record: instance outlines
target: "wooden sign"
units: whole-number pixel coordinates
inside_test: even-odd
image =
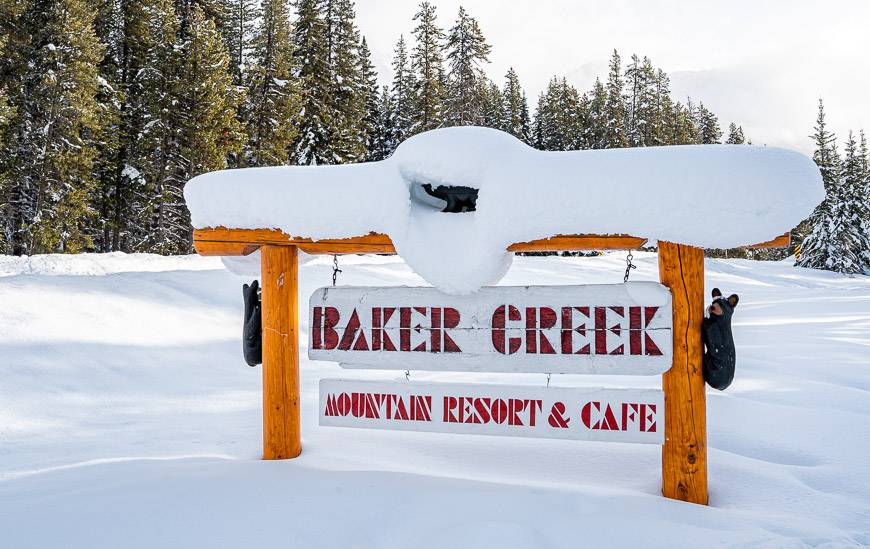
[[[340,362],[345,368],[412,369],[443,371],[471,371],[590,374],[658,374],[671,368],[672,342],[671,294],[666,287],[652,281],[610,285],[499,287],[486,287],[469,296],[448,295],[429,287],[330,287],[318,289],[310,298],[309,309],[310,328],[309,359]]]
[[[659,444],[663,443],[664,415],[663,392],[655,389],[606,389],[539,387],[501,385],[368,381],[356,380],[322,379],[320,383],[320,425],[330,426],[468,434],[495,435]]]

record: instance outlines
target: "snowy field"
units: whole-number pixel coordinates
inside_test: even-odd
[[[261,462],[260,370],[245,367],[240,351],[241,283],[247,279],[229,273],[216,258],[113,255],[0,259],[0,547],[334,547],[383,548],[678,546],[848,547],[870,545],[870,279],[793,268],[790,264],[708,259],[706,284],[742,296],[734,318],[739,372],[726,393],[708,392],[710,507],[701,507],[660,497],[660,450],[658,446],[342,429],[317,426],[317,381],[343,372],[335,364],[302,360],[303,455],[296,461]],[[623,279],[624,255],[595,258],[518,258],[502,284],[618,283]],[[397,257],[354,257],[341,260],[340,284],[389,285],[422,283]],[[553,377],[553,385],[657,387],[660,377]],[[545,385],[544,375],[412,374],[411,379],[445,379]],[[321,257],[300,268],[302,304],[316,287],[330,284],[331,258]],[[632,280],[657,280],[656,256],[640,253]],[[396,372],[353,371],[347,376],[403,380]],[[305,355],[306,326],[299,340]]]

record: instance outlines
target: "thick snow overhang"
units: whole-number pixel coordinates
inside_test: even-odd
[[[185,195],[195,228],[276,229],[290,235],[318,240],[351,238],[376,233],[388,236],[398,254],[426,281],[447,292],[466,293],[499,280],[511,264],[510,245],[566,234],[629,235],[702,247],[728,248],[772,240],[804,220],[824,197],[820,172],[812,160],[796,152],[776,148],[741,145],[699,145],[560,152],[537,152],[509,134],[487,128],[455,127],[421,133],[405,141],[387,161],[337,166],[288,166],[219,171],[198,176],[186,184]],[[476,212],[442,213],[419,189],[426,183],[432,186],[464,186],[479,189]]]

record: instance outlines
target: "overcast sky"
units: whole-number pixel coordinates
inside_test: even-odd
[[[688,96],[703,102],[717,114],[724,131],[732,120],[742,125],[755,144],[777,145],[809,152],[818,96],[824,98],[829,122],[841,142],[849,129],[870,128],[870,0],[719,0],[508,0],[435,0],[441,27],[450,28],[460,4],[477,19],[493,49],[487,73],[501,85],[509,65],[515,67],[532,103],[552,75],[563,75],[584,91],[597,76],[606,77],[607,62],[614,47],[626,60],[633,53],[646,56],[671,75],[673,95],[679,100]],[[392,77],[390,66],[394,45],[400,34],[409,37],[418,1],[357,0],[358,23],[370,46],[383,83]]]

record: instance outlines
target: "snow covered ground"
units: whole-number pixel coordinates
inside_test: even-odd
[[[42,547],[384,547],[388,548],[674,546],[852,547],[870,544],[870,280],[793,268],[789,263],[708,260],[706,285],[742,295],[735,317],[739,373],[727,393],[708,392],[710,507],[695,506],[660,498],[660,450],[657,446],[342,429],[317,426],[317,379],[342,373],[335,364],[302,360],[303,455],[296,461],[260,462],[260,370],[244,366],[239,342],[242,278],[228,273],[216,258],[107,255],[0,259],[0,547]],[[598,258],[518,258],[502,284],[619,283],[625,258],[616,254]],[[400,259],[389,257],[344,257],[339,284],[386,285],[422,283]],[[657,386],[660,377],[553,377],[556,385]],[[316,287],[330,284],[331,258],[320,257],[301,267],[302,304]],[[544,375],[412,374],[412,378],[545,384]],[[657,279],[655,255],[639,254],[634,280]],[[395,372],[353,371],[346,376],[403,380]]]

